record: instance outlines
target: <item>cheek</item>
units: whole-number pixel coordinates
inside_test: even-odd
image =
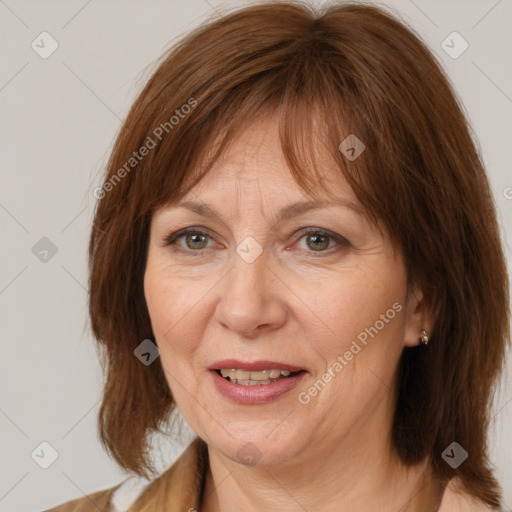
[[[313,386],[303,390],[307,396],[302,395],[303,399],[311,398],[312,406],[328,412],[333,422],[339,425],[347,425],[356,419],[372,413],[383,404],[382,400],[390,389],[402,349],[405,324],[405,284],[399,272],[390,277],[390,273],[360,273],[354,270],[350,275],[330,282],[325,295],[316,294],[318,311],[323,311],[322,317],[329,328],[329,336],[314,336],[311,330],[307,337],[322,362],[312,380]],[[328,383],[322,391],[317,394],[316,385],[319,380]],[[339,404],[338,412],[332,412],[333,403]]]
[[[144,290],[153,332],[160,350],[163,362],[168,361],[175,361],[177,357],[186,358],[196,350],[204,327],[204,321],[200,320],[199,315],[204,316],[204,307],[201,300],[212,286],[208,284],[204,278],[192,279],[183,279],[170,269],[162,266],[149,264],[146,270],[144,278]]]
[[[321,322],[317,322],[324,332],[324,336],[316,336],[312,338],[319,352],[325,354],[324,360],[332,360],[349,349],[353,340],[359,341],[362,347],[368,347],[373,339],[379,343],[374,343],[381,351],[391,344],[401,346],[400,340],[404,329],[404,304],[406,293],[405,279],[399,267],[392,272],[388,269],[373,268],[353,269],[332,276],[329,280],[317,282],[304,288],[307,305],[316,313]]]

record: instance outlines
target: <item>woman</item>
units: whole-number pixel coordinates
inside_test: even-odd
[[[457,99],[431,53],[411,30],[378,7],[351,5],[332,6],[319,13],[298,3],[272,3],[240,10],[197,28],[168,54],[134,104],[114,146],[103,186],[95,191],[98,202],[90,243],[90,313],[94,335],[104,349],[107,380],[99,419],[102,442],[122,468],[141,477],[153,474],[148,454],[148,434],[164,429],[176,407],[198,436],[176,463],[136,496],[129,512],[162,510],[211,512],[239,510],[382,511],[486,511],[500,508],[500,491],[487,457],[487,431],[491,395],[502,365],[508,337],[508,283],[489,184]],[[118,486],[57,507],[53,511],[113,509]]]

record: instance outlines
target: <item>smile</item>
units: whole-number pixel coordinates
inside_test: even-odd
[[[259,371],[251,371],[236,369],[222,369],[218,371],[222,377],[235,384],[246,386],[267,385],[290,376],[292,372],[288,370],[270,369]]]

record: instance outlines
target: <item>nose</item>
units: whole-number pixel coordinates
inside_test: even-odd
[[[286,308],[282,291],[286,288],[277,276],[275,270],[270,268],[265,252],[263,252],[250,264],[235,252],[232,270],[225,276],[221,298],[216,309],[216,319],[223,327],[232,331],[241,336],[253,339],[264,333],[277,329],[283,325],[286,320]]]

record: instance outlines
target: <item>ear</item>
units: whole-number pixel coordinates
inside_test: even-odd
[[[427,333],[431,334],[433,330],[437,316],[437,311],[433,311],[430,294],[426,293],[424,288],[416,285],[409,291],[405,315],[406,315],[406,324],[404,340],[404,346],[413,347],[420,344],[420,330],[424,329]]]

